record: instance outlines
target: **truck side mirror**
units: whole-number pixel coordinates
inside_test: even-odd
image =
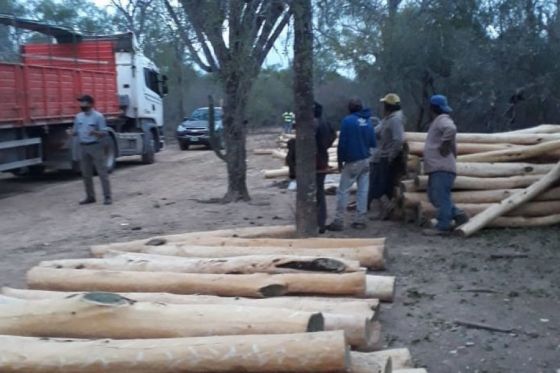
[[[162,76],[162,82],[161,80],[162,86],[162,93],[164,96],[168,94],[169,92],[168,86],[167,81],[168,83],[168,77],[165,75]]]

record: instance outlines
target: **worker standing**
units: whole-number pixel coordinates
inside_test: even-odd
[[[468,218],[464,211],[457,208],[452,201],[452,190],[456,174],[456,158],[457,154],[456,145],[456,126],[450,116],[452,110],[446,97],[442,95],[433,95],[430,100],[430,113],[432,121],[429,128],[423,154],[424,170],[429,177],[428,186],[428,196],[431,203],[438,209],[437,216],[437,223],[431,228],[423,230],[426,235],[447,235],[453,228],[453,219],[458,227],[467,222]]]
[[[81,152],[81,170],[86,193],[86,198],[80,202],[80,205],[95,203],[96,201],[93,182],[93,177],[94,165],[100,179],[104,196],[104,204],[108,205],[112,204],[111,192],[104,147],[103,140],[108,134],[108,128],[104,116],[94,109],[94,98],[89,95],[82,95],[78,100],[82,111],[76,115],[72,132],[79,140]]]
[[[294,113],[290,111],[285,111],[282,116],[283,120],[283,125],[284,133],[287,134],[291,134],[295,120],[295,115]]]
[[[403,159],[404,127],[405,117],[401,109],[401,101],[399,96],[393,93],[389,93],[379,101],[383,103],[383,118],[380,124],[375,127],[377,146],[372,159],[372,166],[370,172],[370,180],[368,204],[376,214],[373,218],[384,220],[389,218],[395,206],[393,198],[394,189],[403,171],[404,157]]]
[[[351,226],[356,229],[364,229],[367,209],[369,182],[369,160],[371,155],[370,151],[376,146],[375,132],[371,120],[371,110],[363,108],[362,101],[358,98],[354,98],[349,101],[348,107],[349,113],[343,120],[341,125],[337,152],[339,167],[341,174],[337,195],[336,217],[326,228],[332,231],[340,231],[344,229],[344,218],[347,206],[350,188],[357,182],[357,209],[354,221]]]

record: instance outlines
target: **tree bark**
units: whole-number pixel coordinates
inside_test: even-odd
[[[332,273],[355,272],[360,271],[359,262],[323,257],[283,256],[266,256],[262,255],[220,258],[189,258],[137,253],[126,253],[104,258],[68,259],[61,259],[42,262],[38,265],[42,267],[59,268],[90,269],[136,271],[165,272],[223,274],[242,274],[265,273],[273,274],[290,273],[305,273],[328,272]]]
[[[313,43],[312,20],[312,6],[310,0],[295,0],[292,4],[294,19],[294,100],[296,107],[297,126],[296,131],[296,178],[297,182],[296,201],[296,221],[297,233],[299,237],[308,237],[317,235],[318,231],[316,196],[316,155],[315,126],[313,118],[313,107],[314,103],[313,88]]]
[[[325,328],[322,314],[286,309],[223,305],[185,305],[137,302],[113,293],[85,293],[70,298],[18,301],[11,304],[0,304],[0,334],[39,337],[106,338],[118,339],[194,337],[219,335],[268,334],[300,333],[321,331]],[[345,325],[350,331],[351,326]]]
[[[350,359],[343,331],[331,332],[273,335],[264,336],[258,335],[160,339],[115,340],[83,340],[51,339],[9,336],[0,336],[0,371],[7,373],[25,372],[44,373],[58,372],[63,373],[105,373],[124,372],[147,373],[210,373],[219,371],[225,373],[275,373],[318,372],[337,373],[348,372],[350,368]]]
[[[371,298],[364,299],[346,298],[307,297],[301,296],[288,296],[258,299],[235,297],[222,297],[207,295],[183,295],[167,293],[136,293],[117,293],[121,296],[138,301],[174,304],[186,304],[227,305],[272,308],[283,308],[318,313],[324,313],[359,316],[371,321],[375,321],[377,317],[376,311],[379,306],[379,300]],[[14,298],[31,300],[44,299],[61,299],[80,293],[74,292],[48,291],[42,290],[18,289],[3,287],[1,290],[3,295]]]
[[[458,232],[463,236],[469,236],[475,233],[493,220],[505,214],[526,202],[531,200],[538,195],[543,192],[553,184],[560,178],[560,161],[549,173],[545,175],[538,181],[533,184],[528,188],[514,194],[501,202],[490,207],[470,220],[469,222],[458,228]]]
[[[142,246],[133,248],[134,252],[138,252],[157,255],[199,258],[227,258],[236,256],[273,255],[306,256],[317,256],[333,258],[339,258],[345,260],[358,261],[360,266],[375,270],[380,270],[385,268],[385,247],[380,245],[372,246],[366,246],[318,249],[318,248],[274,247],[265,246],[259,247],[248,246],[248,247],[195,246],[185,245],[166,245],[164,246]],[[110,250],[100,249],[95,250],[95,256],[113,256],[122,252],[115,252]]]
[[[241,275],[191,274],[162,272],[148,272],[58,269],[35,267],[27,272],[27,283],[30,288],[42,290],[132,292],[167,292],[179,294],[198,294],[228,296],[241,296],[253,298],[261,298],[291,294],[313,294],[359,296],[364,296],[366,288],[365,273],[359,272],[344,274],[285,274],[273,275],[263,274]]]

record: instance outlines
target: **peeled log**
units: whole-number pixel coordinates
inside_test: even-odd
[[[380,357],[364,359],[360,356],[365,355],[374,355],[357,352],[351,352],[351,363],[352,367],[350,371],[352,373],[393,373],[391,358],[385,357]]]
[[[289,168],[287,167],[282,167],[284,168],[276,169],[264,170],[264,177],[268,179],[272,178],[287,177],[289,176]]]
[[[505,216],[514,217],[539,217],[560,214],[560,201],[542,201],[540,202],[528,202],[513,210],[507,213]],[[457,203],[456,206],[466,212],[470,216],[477,215],[493,205],[488,203],[480,204],[471,204]],[[429,203],[425,202],[420,202],[420,209],[424,218],[431,218],[435,217],[437,213],[437,209]]]
[[[395,299],[394,298],[396,289],[395,283],[397,279],[393,276],[382,276],[366,275],[366,297],[376,298],[382,301],[391,302]]]
[[[367,366],[367,364],[376,364],[376,362],[384,360],[390,358],[392,363],[392,369],[404,369],[413,367],[412,358],[410,352],[407,348],[399,348],[397,349],[392,349],[379,351],[371,353],[351,352],[351,356],[352,364],[355,362],[360,362],[360,365]]]
[[[377,316],[376,310],[379,306],[379,300],[370,298],[365,299],[345,298],[339,298],[291,296],[257,299],[234,297],[222,297],[206,295],[183,295],[167,293],[117,293],[121,296],[138,301],[177,304],[199,304],[212,305],[210,304],[241,306],[272,308],[284,308],[302,311],[361,316],[373,322]],[[6,296],[25,300],[50,299],[61,299],[80,293],[74,292],[66,292],[8,288],[3,286],[2,294]]]
[[[124,242],[99,245],[95,245],[90,248],[94,256],[102,256],[97,252],[104,253],[110,250],[131,251],[136,251],[138,246],[159,246],[172,243],[188,245],[236,247],[260,247],[264,246],[283,247],[314,248],[339,248],[363,246],[382,245],[385,243],[385,238],[362,239],[344,238],[311,238],[303,239],[253,238],[225,237],[219,234],[214,235],[200,234],[178,234],[174,235],[157,236],[146,239]],[[292,226],[277,227],[286,233],[290,231],[294,232]],[[223,232],[232,232],[235,230],[224,230]]]
[[[457,153],[460,155],[472,154],[499,150],[510,149],[523,146],[519,145],[505,144],[491,144],[469,143],[462,143],[458,142],[457,145]],[[413,142],[409,141],[407,143],[409,147],[410,154],[418,156],[423,156],[423,154],[425,143],[423,142]]]
[[[224,274],[242,274],[265,273],[273,274],[288,273],[303,273],[328,272],[332,273],[355,272],[360,271],[360,262],[323,257],[285,256],[269,256],[261,255],[218,258],[190,258],[138,253],[123,253],[114,255],[110,254],[104,258],[65,259],[40,262],[39,266],[54,268],[92,269],[130,271],[168,272],[191,273]]]
[[[554,166],[554,164],[543,164],[521,163],[480,163],[458,162],[456,166],[458,176],[465,176],[485,178],[518,176],[527,175],[543,175],[550,171]]]
[[[560,140],[560,134],[550,133],[552,134],[537,133],[533,134],[513,133],[458,133],[456,136],[456,140],[459,144],[464,143],[487,144],[499,144],[501,143],[523,145],[532,145],[542,143],[548,141]],[[415,132],[406,132],[405,137],[406,141],[411,142],[425,142],[427,137],[427,133]]]
[[[267,149],[263,148],[261,149],[255,149],[253,150],[253,154],[258,155],[271,155],[273,153],[274,149]]]
[[[515,217],[503,216],[496,219],[489,223],[489,227],[511,227],[520,227],[518,228],[527,227],[535,227],[548,226],[553,225],[560,224],[560,214],[553,215],[536,217],[521,217],[523,216]]]
[[[137,252],[160,255],[200,258],[226,258],[234,256],[252,256],[256,254],[266,255],[317,256],[336,258],[353,261],[358,261],[361,266],[373,269],[384,269],[384,258],[385,250],[384,246],[355,247],[347,248],[327,248],[323,249],[311,248],[283,247],[255,247],[251,246],[241,247],[201,246],[184,246],[170,244],[172,245],[156,246],[137,245],[133,246],[121,246],[122,249]],[[99,246],[91,249],[95,257],[102,256],[114,252],[110,248],[115,246]]]
[[[399,185],[401,193],[410,192],[416,192],[417,190],[415,182],[415,180],[402,180]]]
[[[147,272],[58,269],[35,267],[27,272],[27,283],[30,288],[42,290],[77,291],[141,292],[168,292],[178,294],[200,294],[226,296],[239,296],[255,298],[260,298],[293,294],[315,294],[361,296],[365,294],[366,281],[364,272],[359,272],[343,274],[280,274],[276,275],[262,274],[238,275],[193,274],[162,272]]]
[[[426,369],[422,368],[410,368],[408,369],[403,369],[393,370],[393,373],[428,373]]]
[[[560,147],[560,140],[556,140],[526,147],[492,151],[481,153],[458,156],[457,160],[460,162],[503,162],[523,160],[540,157],[540,156],[557,151]]]
[[[542,124],[537,126],[523,129],[506,132],[504,133],[507,134],[537,134],[556,133],[560,133],[560,125],[552,124]]]
[[[301,333],[324,330],[324,322],[322,314],[284,309],[223,305],[185,305],[137,302],[112,293],[85,293],[70,298],[41,300],[30,300],[9,304],[0,304],[0,334],[42,337],[99,338],[127,339],[132,338],[167,338],[224,335]]]
[[[271,155],[272,155],[272,157],[277,159],[284,160],[286,160],[285,159],[287,155],[287,151],[279,150],[274,150]]]
[[[452,198],[455,203],[494,203],[499,202],[517,192],[524,189],[504,189],[506,190],[468,191],[457,191],[452,193]],[[417,192],[415,193],[404,193],[402,200],[403,207],[416,207],[421,202],[428,202],[428,195],[424,192]],[[536,201],[551,201],[560,200],[560,187],[557,187],[540,194],[533,199]]]
[[[332,314],[327,313],[323,314],[324,319],[324,330],[329,331],[344,330],[347,339],[347,343],[359,351],[371,351],[378,350],[381,343],[381,326],[379,322],[374,322],[362,317],[352,315]]]
[[[484,211],[473,217],[470,221],[458,228],[458,232],[464,236],[469,236],[481,229],[493,220],[513,210],[526,202],[531,200],[538,195],[543,192],[553,184],[560,178],[560,161],[548,174],[544,175],[541,179],[522,191],[516,193],[497,204],[493,205]]]
[[[350,360],[343,333],[343,331],[313,333],[274,335],[265,336],[259,335],[165,339],[111,340],[84,340],[50,339],[8,336],[0,336],[0,371],[7,373],[17,372],[50,373],[54,372],[67,373],[113,373],[120,372],[149,373],[212,373],[216,372],[229,373],[273,373],[322,372],[335,373],[348,372],[350,368]]]
[[[461,176],[457,176],[453,186],[453,190],[481,190],[504,189],[510,189],[526,187],[539,180],[544,175],[528,175],[524,176],[505,177],[495,178],[484,178]],[[425,175],[416,177],[415,182],[417,190],[427,190],[429,176]]]

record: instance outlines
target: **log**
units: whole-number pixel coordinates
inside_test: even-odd
[[[274,149],[268,149],[262,148],[260,149],[255,149],[253,150],[253,154],[258,155],[271,155],[273,153]]]
[[[392,302],[394,299],[396,288],[395,284],[397,279],[393,276],[384,276],[366,275],[366,297],[375,298],[381,300],[381,301]]]
[[[247,373],[346,372],[350,370],[350,360],[343,333],[339,331],[301,334],[229,336],[168,339],[104,340],[81,340],[53,339],[7,336],[0,336],[0,370],[5,373],[20,372],[47,373],[57,372],[64,373],[110,373],[123,372],[146,373],[211,373],[215,372],[230,373],[249,372]]]
[[[526,187],[541,179],[542,175],[527,175],[525,176],[504,177],[496,178],[484,178],[461,176],[457,176],[454,183],[453,190],[478,190],[513,189]],[[416,190],[427,190],[429,175],[423,175],[415,178]]]
[[[527,218],[532,217],[539,217],[560,214],[560,201],[543,201],[539,202],[528,202],[511,211],[503,216],[516,217],[523,217]],[[474,216],[482,212],[493,205],[491,203],[473,204],[457,203],[456,206],[466,212],[470,216]],[[437,210],[434,206],[426,202],[421,202],[420,205],[419,210],[424,218],[428,218],[430,219],[436,216]]]
[[[552,124],[542,124],[537,126],[523,129],[506,132],[508,134],[537,134],[556,133],[560,133],[560,125]]]
[[[409,155],[408,159],[407,160],[407,171],[408,173],[419,174],[421,173],[422,162],[420,157],[413,155]]]
[[[452,193],[452,197],[455,203],[495,203],[500,201],[523,189],[505,189],[507,190],[469,191],[457,191]],[[414,193],[404,193],[401,202],[402,206],[406,208],[416,207],[421,202],[428,202],[428,198],[426,192],[418,192]],[[536,201],[553,201],[560,200],[560,187],[557,187],[540,194],[533,199]]]
[[[457,153],[460,155],[464,155],[480,153],[500,150],[517,148],[519,147],[523,148],[523,146],[519,145],[506,144],[502,143],[495,144],[475,143],[463,143],[459,142],[457,145]],[[409,148],[410,154],[422,157],[424,149],[425,143],[423,142],[411,142],[407,142]],[[557,140],[560,140],[559,136]]]
[[[503,162],[524,160],[533,158],[537,158],[547,153],[557,151],[560,147],[560,140],[553,141],[547,142],[541,144],[533,145],[520,148],[519,147],[508,149],[492,151],[481,153],[457,156],[457,160],[460,162]]]
[[[459,234],[463,236],[470,236],[485,226],[490,222],[516,208],[524,203],[533,199],[533,198],[546,190],[560,178],[560,161],[552,170],[541,178],[541,179],[522,191],[516,193],[497,204],[490,207],[481,213],[472,218],[470,221],[458,228]]]
[[[324,330],[329,331],[343,330],[345,334],[348,344],[354,349],[365,352],[378,350],[381,344],[381,324],[377,321],[372,322],[368,319],[358,316],[350,315],[332,314],[327,313],[323,314],[324,319]]]
[[[287,156],[287,152],[282,150],[274,150],[272,153],[272,157],[277,159],[284,160],[285,160],[286,156]]]
[[[550,171],[554,166],[554,164],[543,164],[521,163],[483,163],[458,162],[456,166],[457,176],[466,176],[483,178],[504,177],[528,175],[543,175]]]
[[[416,192],[417,190],[415,182],[415,180],[404,180],[400,182],[400,187],[401,193],[412,192]]]
[[[284,168],[276,169],[264,170],[264,177],[267,179],[273,178],[288,177],[289,175],[289,168],[287,167],[282,167]]]
[[[207,246],[260,247],[266,246],[281,247],[314,248],[338,248],[385,245],[385,238],[360,239],[350,238],[317,238],[299,239],[255,238],[223,237],[223,235],[195,234],[181,234],[151,237],[151,238],[126,242],[97,245],[92,246],[91,250],[94,256],[100,256],[109,250],[134,251],[137,246],[159,246],[172,243],[178,244]],[[289,226],[278,229],[285,229],[293,232],[293,227]],[[223,232],[234,232],[234,230],[224,230]],[[126,249],[130,247],[134,249]]]
[[[375,355],[370,353],[351,352],[351,373],[393,373],[392,365],[392,361],[390,357],[376,356],[365,358],[366,355]]]
[[[137,253],[118,253],[114,255],[110,253],[104,258],[67,259],[44,261],[38,265],[42,267],[59,268],[90,269],[161,272],[195,273],[218,274],[242,274],[265,273],[273,274],[290,273],[309,273],[322,272],[333,273],[356,272],[361,270],[359,262],[323,257],[285,256],[269,256],[263,255],[217,258],[189,258]]]
[[[513,228],[518,227],[518,228],[550,226],[560,224],[560,214],[553,215],[537,217],[499,217],[489,223],[490,228],[491,227],[503,228],[508,227]]]
[[[549,141],[560,140],[560,133],[553,133],[549,134],[541,133],[530,134],[516,133],[458,133],[456,136],[456,140],[459,145],[462,143],[489,144],[500,144],[533,145]],[[427,137],[427,133],[413,132],[406,132],[405,136],[406,142],[419,142],[424,143]]]
[[[410,368],[408,369],[403,369],[393,370],[393,373],[428,373],[426,369],[422,368]]]
[[[210,304],[273,308],[284,308],[302,311],[361,316],[371,321],[377,320],[377,310],[379,306],[379,300],[371,298],[362,299],[290,296],[256,299],[236,297],[223,297],[204,295],[183,295],[167,293],[117,293],[121,296],[138,301],[177,304]],[[22,289],[3,287],[1,290],[3,295],[12,298],[32,300],[41,299],[59,299],[80,293],[68,292]]]
[[[41,337],[98,338],[126,339],[141,338],[163,338],[194,337],[218,335],[271,334],[299,333],[323,331],[325,326],[322,314],[287,309],[221,305],[184,305],[141,302],[134,301],[113,293],[83,293],[69,298],[38,300],[23,300],[10,304],[0,304],[0,334]],[[341,330],[345,327],[354,332],[350,325],[340,323]],[[352,318],[356,316],[339,316]]]
[[[42,290],[77,291],[141,292],[168,292],[178,294],[198,294],[228,296],[240,296],[254,298],[260,298],[293,294],[312,294],[364,296],[366,283],[364,272],[340,274],[280,274],[276,275],[262,274],[238,275],[193,274],[162,272],[148,272],[60,269],[33,267],[27,274],[27,283],[30,288]]]
[[[120,246],[124,249],[134,250],[133,252],[139,252],[149,254],[186,257],[201,258],[226,258],[234,256],[252,256],[258,253],[262,255],[284,255],[319,256],[352,261],[358,261],[361,266],[376,270],[384,269],[385,263],[385,246],[370,246],[343,248],[327,248],[323,249],[311,248],[283,247],[255,247],[251,246],[241,247],[199,246],[189,246],[175,245],[174,244],[161,246]],[[115,252],[106,246],[92,248],[93,255],[98,257]]]
[[[381,358],[390,358],[392,362],[392,369],[404,369],[413,367],[412,357],[410,351],[406,348],[399,348],[393,349],[379,351],[372,353],[365,354],[357,352],[351,352],[352,359],[370,360],[370,359],[374,360]]]

